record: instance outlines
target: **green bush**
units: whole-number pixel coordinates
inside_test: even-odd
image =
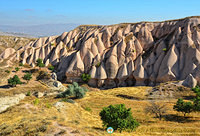
[[[198,86],[194,87],[196,88],[192,88],[192,91],[197,95],[195,96],[200,97],[200,87]]]
[[[30,73],[26,73],[22,78],[27,81],[27,84],[32,77],[32,74]]]
[[[48,67],[49,70],[54,71],[55,67],[54,69],[54,65],[53,67],[52,65]]]
[[[193,106],[191,102],[184,102],[182,98],[178,99],[178,101],[176,103],[176,105],[174,105],[173,109],[179,112],[181,112],[185,115],[184,116],[188,113],[188,114],[192,112],[193,108]]]
[[[115,130],[119,130],[120,132],[125,131],[132,131],[136,129],[139,125],[139,124],[132,116],[131,108],[127,109],[124,104],[119,104],[115,105],[111,105],[107,107],[104,107],[102,111],[101,111],[99,115],[100,115],[101,119],[103,122],[103,126],[107,128],[107,127],[111,127]]]
[[[17,75],[15,75],[9,79],[8,80],[8,84],[12,86],[13,87],[14,87],[18,84],[22,84],[22,83]]]
[[[73,83],[73,84],[68,86],[67,90],[57,95],[58,98],[66,98],[70,96],[72,96],[79,99],[79,98],[83,98],[85,96],[85,92],[89,91],[85,88],[79,86],[78,83],[74,82]]]
[[[10,71],[9,70],[5,70],[6,73],[10,73]]]
[[[84,82],[88,82],[91,78],[92,77],[88,74],[85,73],[81,75],[81,77]]]
[[[33,101],[34,105],[38,105],[40,102],[38,98],[37,98]]]
[[[90,107],[85,107],[84,109],[89,112],[91,112],[92,111]]]
[[[37,59],[36,64],[38,67],[45,67],[45,66],[42,59],[38,58],[40,59]]]
[[[16,72],[20,70],[19,69],[21,68],[17,67],[15,69]]]
[[[19,66],[24,66],[23,63],[19,63]]]

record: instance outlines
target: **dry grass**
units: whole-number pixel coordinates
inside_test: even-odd
[[[152,115],[146,115],[143,111],[144,107],[148,104],[148,100],[146,98],[147,90],[151,88],[148,87],[122,87],[124,88],[119,88],[104,90],[89,91],[83,99],[77,99],[75,104],[65,103],[66,109],[57,110],[53,105],[61,99],[55,99],[52,97],[46,97],[39,99],[39,104],[35,106],[33,102],[36,98],[32,96],[28,97],[24,100],[18,105],[4,113],[0,114],[0,132],[4,132],[11,135],[32,135],[39,134],[37,135],[54,134],[62,132],[68,135],[74,134],[87,136],[86,135],[96,136],[98,135],[103,136],[109,135],[102,127],[102,121],[100,120],[99,113],[103,107],[109,106],[111,104],[119,104],[124,103],[128,108],[132,108],[132,112],[134,117],[140,122],[140,126],[135,131],[130,133],[126,132],[121,133],[115,132],[111,135],[116,136],[131,136],[142,135],[140,136],[149,135],[172,135],[176,136],[178,135],[182,136],[191,135],[200,135],[200,114],[196,113],[189,114],[189,118],[183,119],[181,114],[177,114],[173,109],[173,106],[176,101],[175,99],[165,100],[160,100],[159,102],[166,105],[169,109],[165,117],[161,121]],[[139,98],[139,100],[132,100],[116,96],[121,94]]]

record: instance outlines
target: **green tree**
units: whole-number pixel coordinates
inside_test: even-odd
[[[22,84],[22,83],[17,75],[15,75],[9,79],[8,80],[8,84],[12,86],[12,87],[16,87],[17,84]]]
[[[19,69],[21,68],[17,67],[15,69],[16,72],[20,70]]]
[[[184,102],[182,98],[178,99],[178,101],[176,103],[176,105],[174,105],[173,109],[179,112],[181,112],[185,115],[184,116],[188,113],[188,114],[192,112],[193,108],[193,106],[191,102]]]
[[[41,68],[41,67],[45,67],[45,66],[42,59],[38,58],[40,59],[37,59],[36,63],[37,61],[36,65]]]
[[[122,131],[132,131],[136,129],[139,125],[139,124],[132,116],[131,108],[127,109],[124,104],[118,104],[116,105],[111,105],[107,107],[104,107],[102,111],[99,114],[103,123],[103,127],[111,127],[115,130],[119,130],[121,134]]]
[[[27,81],[27,84],[32,77],[32,74],[30,73],[26,73],[23,77],[23,79]]]

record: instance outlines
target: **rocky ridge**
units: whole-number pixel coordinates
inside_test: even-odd
[[[143,22],[131,24],[127,23],[107,26],[81,26],[69,32],[65,32],[59,36],[44,37],[32,42],[17,50],[8,47],[0,56],[0,61],[7,61],[8,63],[16,61],[29,64],[33,67],[35,67],[37,58],[42,58],[46,66],[50,64],[55,66],[57,68],[57,72],[56,72],[58,80],[65,82],[82,82],[81,77],[81,73],[87,73],[91,75],[91,78],[88,83],[90,86],[99,87],[110,87],[144,85],[155,85],[162,82],[180,80],[179,84],[183,84],[187,86],[194,86],[200,83],[200,17],[189,17],[184,19],[161,22]]]

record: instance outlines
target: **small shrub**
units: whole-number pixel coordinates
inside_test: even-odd
[[[90,107],[85,107],[84,109],[89,112],[91,112],[92,111]]]
[[[39,99],[37,98],[33,101],[34,105],[38,105],[39,103]]]
[[[26,95],[27,96],[31,96],[31,92],[29,90]]]
[[[101,111],[99,115],[100,115],[101,119],[103,122],[103,126],[107,128],[107,127],[111,127],[115,130],[119,130],[121,134],[122,131],[132,131],[136,129],[139,125],[139,124],[132,116],[131,108],[127,109],[126,108],[124,104],[118,104],[116,105],[111,105],[107,107],[104,107],[102,111]]]
[[[88,82],[91,78],[92,77],[88,74],[85,73],[81,75],[81,77],[84,82]]]
[[[5,70],[6,73],[10,73],[10,71],[9,70]]]
[[[74,82],[73,83],[73,84],[68,86],[67,90],[57,95],[57,98],[66,98],[70,96],[72,96],[79,99],[79,98],[83,98],[85,96],[85,92],[89,91],[85,88],[79,86],[78,83]]]
[[[8,80],[8,84],[12,86],[13,87],[14,87],[18,84],[22,84],[22,83],[17,75],[15,75],[9,79]]]
[[[21,68],[17,67],[15,69],[16,72],[20,70],[19,69]]]
[[[19,63],[19,66],[24,66],[23,63]]]
[[[155,116],[161,120],[162,117],[165,112],[166,114],[167,109],[165,105],[162,105],[158,103],[152,102],[151,104],[146,106],[145,109],[144,108],[146,114],[150,113],[151,114],[155,114]]]
[[[42,59],[38,58],[40,59],[37,59],[36,63],[37,61],[36,65],[41,68],[41,67],[45,67],[45,66]]]
[[[49,108],[50,108],[52,107],[53,106],[48,103],[46,103],[46,107]]]
[[[179,98],[181,99],[178,99],[177,103],[176,101],[176,105],[174,105],[173,109],[179,112],[181,112],[185,115],[184,116],[188,113],[188,114],[192,112],[193,108],[193,106],[191,102],[184,102],[183,99]]]
[[[53,67],[52,65],[48,67],[49,70],[54,71],[55,67],[54,69],[54,65]]]
[[[32,74],[30,73],[26,73],[23,77],[23,79],[27,81],[27,84],[29,82],[32,77]]]

